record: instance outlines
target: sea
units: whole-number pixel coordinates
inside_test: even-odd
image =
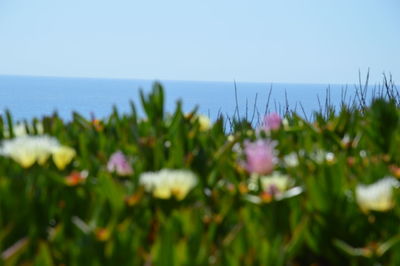
[[[189,112],[197,107],[198,113],[208,116],[213,120],[221,115],[229,117],[245,117],[255,120],[262,118],[266,113],[275,112],[283,114],[287,111],[295,111],[306,119],[312,119],[314,111],[324,110],[327,101],[338,109],[342,102],[351,102],[356,96],[356,84],[305,84],[283,83],[255,83],[235,81],[226,82],[182,81],[161,80],[165,93],[165,111],[171,113],[175,110],[178,101],[182,101],[184,111]],[[67,78],[53,77],[9,76],[0,76],[0,115],[6,110],[10,110],[15,121],[28,121],[34,118],[39,118],[56,112],[64,119],[69,121],[72,117],[72,112],[75,111],[88,118],[106,118],[111,112],[114,105],[122,113],[130,113],[130,100],[134,103],[140,115],[145,115],[140,105],[139,90],[149,93],[155,80],[123,79]]]

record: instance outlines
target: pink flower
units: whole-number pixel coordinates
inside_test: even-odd
[[[270,130],[275,130],[279,129],[282,122],[282,120],[278,113],[272,113],[267,115],[266,115],[264,119],[264,129],[269,131]]]
[[[277,142],[272,142],[268,140],[259,140],[255,142],[251,142],[247,141],[244,144],[244,150],[246,158],[245,167],[249,173],[268,174],[272,172],[277,161],[275,147]]]
[[[131,175],[133,172],[133,170],[131,166],[124,155],[121,151],[118,151],[113,154],[112,155],[109,160],[107,166],[107,168],[109,172],[116,172],[118,175],[123,176]]]

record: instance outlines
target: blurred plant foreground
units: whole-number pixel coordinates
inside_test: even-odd
[[[8,111],[0,117],[0,265],[369,265],[400,265],[400,98],[396,85],[386,81],[383,90],[370,100],[365,99],[365,92],[361,87],[353,104],[343,104],[339,110],[333,110],[328,104],[323,111],[315,112],[312,122],[293,112],[283,114],[269,113],[256,126],[244,117],[221,117],[213,122],[195,111],[184,113],[178,101],[174,114],[164,112],[164,93],[161,84],[155,83],[150,94],[140,95],[145,117],[138,117],[134,104],[129,114],[120,114],[116,108],[107,119],[87,119],[75,113],[71,121],[63,121],[56,114],[18,124]]]

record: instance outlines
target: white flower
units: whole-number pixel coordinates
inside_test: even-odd
[[[359,156],[363,158],[367,157],[367,152],[364,150],[362,150],[358,153],[361,155]]]
[[[280,194],[287,190],[290,186],[291,184],[291,180],[288,175],[284,175],[278,172],[274,172],[270,175],[264,176],[252,175],[249,181],[249,190],[258,190],[259,184],[261,185],[261,190],[262,190],[271,194],[275,195]]]
[[[192,188],[196,186],[197,182],[197,178],[193,172],[186,170],[178,170],[164,169],[157,172],[148,172],[141,174],[139,181],[140,184],[144,186],[145,190],[149,192],[152,192],[154,197],[164,199],[168,199],[174,196],[177,200],[181,200],[185,198]]]
[[[299,163],[298,157],[296,153],[293,152],[289,154],[285,156],[284,155],[283,161],[286,166],[291,167],[297,167]]]
[[[349,135],[347,134],[345,134],[341,141],[344,146],[346,146],[350,144],[351,144],[351,139]]]
[[[362,210],[366,212],[370,210],[377,211],[386,211],[390,209],[394,206],[393,195],[393,189],[400,187],[400,182],[392,177],[386,177],[372,184],[368,185],[361,184],[356,187],[356,199],[358,204]]]
[[[330,152],[328,152],[327,154],[326,152],[325,158],[326,162],[331,163],[333,163],[335,159],[335,157],[334,153]]]
[[[260,176],[254,173],[250,178],[248,185],[249,191],[255,191],[259,190],[259,185],[261,185],[262,195],[258,196],[250,194],[245,195],[245,198],[249,201],[255,204],[259,204],[269,202],[273,199],[274,201],[278,201],[294,197],[302,193],[303,189],[298,186],[293,186],[295,181],[288,176],[282,174],[278,172],[274,172],[273,174],[266,176]]]

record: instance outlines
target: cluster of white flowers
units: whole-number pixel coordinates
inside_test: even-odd
[[[25,168],[32,166],[35,163],[42,165],[47,161],[50,156],[52,156],[54,162],[59,169],[64,169],[67,164],[69,164],[75,155],[75,152],[72,148],[60,145],[57,139],[46,135],[34,136],[29,136],[22,136],[12,139],[4,140],[0,148],[0,155],[6,156],[11,158]]]
[[[178,200],[184,199],[191,189],[196,186],[197,182],[197,178],[195,174],[190,171],[186,170],[178,170],[164,169],[157,172],[148,172],[141,174],[139,182],[145,187],[145,190],[152,193],[154,197],[164,199],[168,199],[174,196]]]
[[[320,149],[316,149],[308,154],[305,150],[300,150],[297,155],[297,153],[293,152],[283,157],[282,162],[284,166],[289,167],[291,168],[296,167],[299,165],[299,159],[304,158],[302,157],[307,156],[312,160],[319,164],[326,163],[330,164],[334,163],[336,158],[334,153],[325,151]]]
[[[334,153],[325,151],[320,149],[318,149],[316,150],[310,154],[310,158],[319,164],[326,162],[328,163],[332,163],[335,161],[335,157]]]
[[[393,189],[400,187],[400,182],[393,177],[386,177],[372,184],[368,185],[361,184],[356,187],[356,199],[358,204],[362,210],[366,212],[370,210],[377,211],[386,211],[390,209],[394,206],[393,193]]]

